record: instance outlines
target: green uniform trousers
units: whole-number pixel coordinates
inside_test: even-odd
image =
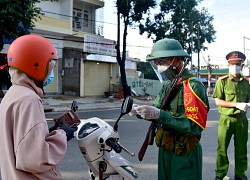
[[[223,177],[227,175],[229,164],[227,152],[227,151],[232,135],[234,135],[235,157],[235,176],[241,177],[245,175],[245,171],[247,170],[247,151],[248,129],[248,121],[246,117],[246,115],[230,116],[225,115],[221,114],[218,127],[218,145],[216,163],[216,176],[221,177]]]
[[[187,156],[178,156],[173,153],[170,152],[163,149],[159,148],[158,159],[158,180],[202,180],[202,148],[200,144],[201,143],[198,143],[195,149]]]

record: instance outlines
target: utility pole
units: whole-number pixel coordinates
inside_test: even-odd
[[[243,49],[244,47],[243,52],[245,55],[245,36],[243,36]]]
[[[198,66],[197,73],[197,77],[200,78],[200,28],[198,25],[198,34],[197,32],[198,40]]]
[[[250,74],[250,70],[249,66],[250,67],[248,58],[244,64],[244,69],[245,67],[248,71],[247,70],[247,75],[245,76],[249,76]],[[244,54],[246,55],[246,50],[250,50],[248,49],[246,49],[245,40],[250,40],[250,38],[243,36],[243,42],[244,48],[243,46],[244,50]]]
[[[244,48],[243,46],[244,50],[244,55],[245,53],[245,49],[246,51],[245,44],[245,39],[250,40],[250,38],[243,36],[243,44]]]
[[[208,62],[207,66],[208,70],[208,87],[210,90],[211,86],[211,72],[210,59],[209,54],[208,56]]]
[[[190,54],[190,61],[191,59],[190,64],[191,65],[190,69],[193,74],[193,32],[194,34],[193,23],[192,14],[189,14],[189,20],[191,20],[191,21],[190,25],[191,23],[190,27],[191,35],[191,39]]]
[[[212,91],[210,90],[212,90],[211,87],[211,68],[210,61],[210,57],[208,54],[208,61],[207,65],[208,75],[208,82],[207,95],[210,96]]]

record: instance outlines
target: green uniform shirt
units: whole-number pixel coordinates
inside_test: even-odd
[[[249,102],[250,98],[250,88],[249,81],[245,79],[241,76],[239,80],[234,79],[234,77],[233,76],[229,74],[230,75],[224,76],[222,77],[217,80],[213,95],[213,98],[216,98],[230,102],[245,102],[245,103]],[[237,108],[231,108],[218,106],[218,109],[221,114],[228,115],[233,115],[242,113],[242,111]]]
[[[200,135],[202,130],[203,130],[200,126],[191,120],[187,118],[184,114],[185,112],[183,98],[183,87],[182,85],[179,91],[176,96],[172,99],[168,110],[167,111],[161,110],[160,113],[160,117],[158,120],[161,124],[172,128],[180,132],[187,134],[193,134]],[[209,104],[208,99],[206,94],[206,90],[202,82],[196,77],[191,77],[190,80],[190,84],[192,88],[194,91],[207,106],[209,110]],[[154,106],[159,107],[160,107],[162,101],[168,88],[169,88],[170,84],[165,84],[162,89],[160,93],[158,95],[154,103]],[[186,69],[183,71],[182,78],[186,79],[191,76],[190,72]]]

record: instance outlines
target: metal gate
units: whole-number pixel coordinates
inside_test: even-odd
[[[108,92],[109,91],[110,81],[110,63],[97,62],[89,61],[85,61],[84,68],[84,82],[83,86],[84,90],[84,96],[104,96],[104,92]]]

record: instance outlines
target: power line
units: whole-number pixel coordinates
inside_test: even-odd
[[[70,41],[70,42],[83,43],[90,43],[104,45],[115,45],[117,44],[106,43],[102,43],[89,41],[79,40],[66,39],[53,37],[47,36],[43,36],[46,38],[57,40]],[[151,46],[140,46],[128,44],[124,44],[128,47],[132,47],[145,48],[151,48]],[[122,46],[124,45],[119,45]]]
[[[210,56],[210,58],[217,59],[225,59],[225,57],[212,56]]]
[[[90,18],[86,19],[82,17],[79,17],[68,15],[63,14],[59,13],[58,13],[47,11],[42,10],[41,12],[48,13],[48,14],[52,14],[62,16],[70,18],[75,18],[79,19],[86,20],[93,22],[97,22],[107,24],[116,25],[118,24],[107,22],[101,21],[89,19]]]
[[[212,61],[217,60],[215,61],[221,60],[225,60],[225,57],[213,56],[209,55],[210,59],[210,61]],[[207,61],[206,61],[202,52],[201,50],[201,52],[202,56],[205,63],[207,64]]]
[[[41,12],[47,13],[51,14],[58,15],[71,18],[74,18],[75,16],[66,15],[64,14],[58,13],[47,11],[42,10]],[[86,19],[89,21],[102,23],[107,24],[116,25],[118,24],[108,22],[100,21],[90,19]],[[126,44],[127,47],[131,47],[144,48],[151,48],[151,46],[142,46],[136,45]],[[61,40],[65,40],[73,42],[85,43],[83,42],[85,41],[72,40],[62,39],[56,38],[54,39]],[[114,45],[112,44],[100,43],[92,42],[84,42],[86,43],[93,43],[107,45]],[[87,20],[82,17],[77,17],[77,18],[85,20]],[[54,38],[49,37],[52,39]],[[121,44],[120,46],[122,46]]]
[[[205,59],[203,54],[201,50],[201,54],[203,59],[206,64],[208,64],[208,63]]]

